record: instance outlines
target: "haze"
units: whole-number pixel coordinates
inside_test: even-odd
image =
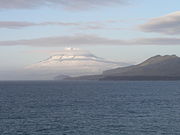
[[[33,0],[29,1],[25,0],[0,0],[0,80],[33,79],[41,79],[45,77],[41,74],[36,77],[32,77],[35,73],[31,74],[31,78],[26,76],[33,71],[25,71],[26,67],[33,65],[45,60],[54,55],[62,54],[63,50],[68,47],[73,48],[78,48],[84,52],[88,52],[94,56],[99,57],[107,61],[122,63],[124,63],[128,65],[140,62],[152,56],[159,55],[175,55],[180,56],[180,12],[179,10],[180,0],[150,0],[97,0]],[[97,68],[95,73],[99,73],[102,71]],[[47,74],[46,79],[52,78],[53,77]],[[60,75],[59,71],[56,75]]]

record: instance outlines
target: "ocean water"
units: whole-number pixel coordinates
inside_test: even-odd
[[[136,81],[124,81],[116,82],[110,81],[94,82],[96,81],[88,82],[58,82],[48,81],[42,82],[0,82],[0,135],[180,135],[180,81]]]

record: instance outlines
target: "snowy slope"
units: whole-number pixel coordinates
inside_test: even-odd
[[[41,74],[49,74],[51,77],[59,75],[65,75],[74,76],[85,75],[98,74],[102,73],[102,71],[109,69],[110,69],[123,66],[127,66],[128,64],[120,62],[116,62],[103,59],[104,58],[97,57],[89,52],[80,49],[74,48],[66,48],[64,51],[60,52],[56,55],[52,56],[49,58],[38,63],[27,67],[26,69],[33,71],[41,72]]]

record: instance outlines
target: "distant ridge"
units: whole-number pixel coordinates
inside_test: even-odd
[[[166,55],[164,56],[159,55],[152,57],[141,63],[136,65],[126,67],[122,67],[114,69],[104,71],[102,75],[100,76],[98,76],[98,80],[180,80],[180,59],[178,56],[174,55]],[[93,76],[90,76],[91,80],[92,80]],[[87,79],[88,79],[87,75],[86,78]],[[77,78],[80,79],[81,77]]]

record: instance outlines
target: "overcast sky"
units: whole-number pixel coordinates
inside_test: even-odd
[[[180,2],[179,0],[0,0],[0,62],[1,60],[0,70],[19,68],[35,63],[50,56],[53,51],[55,52],[63,50],[63,48],[68,47],[82,48],[91,52],[98,56],[119,61],[139,62],[154,55],[175,54],[180,56],[180,12],[179,8]]]

